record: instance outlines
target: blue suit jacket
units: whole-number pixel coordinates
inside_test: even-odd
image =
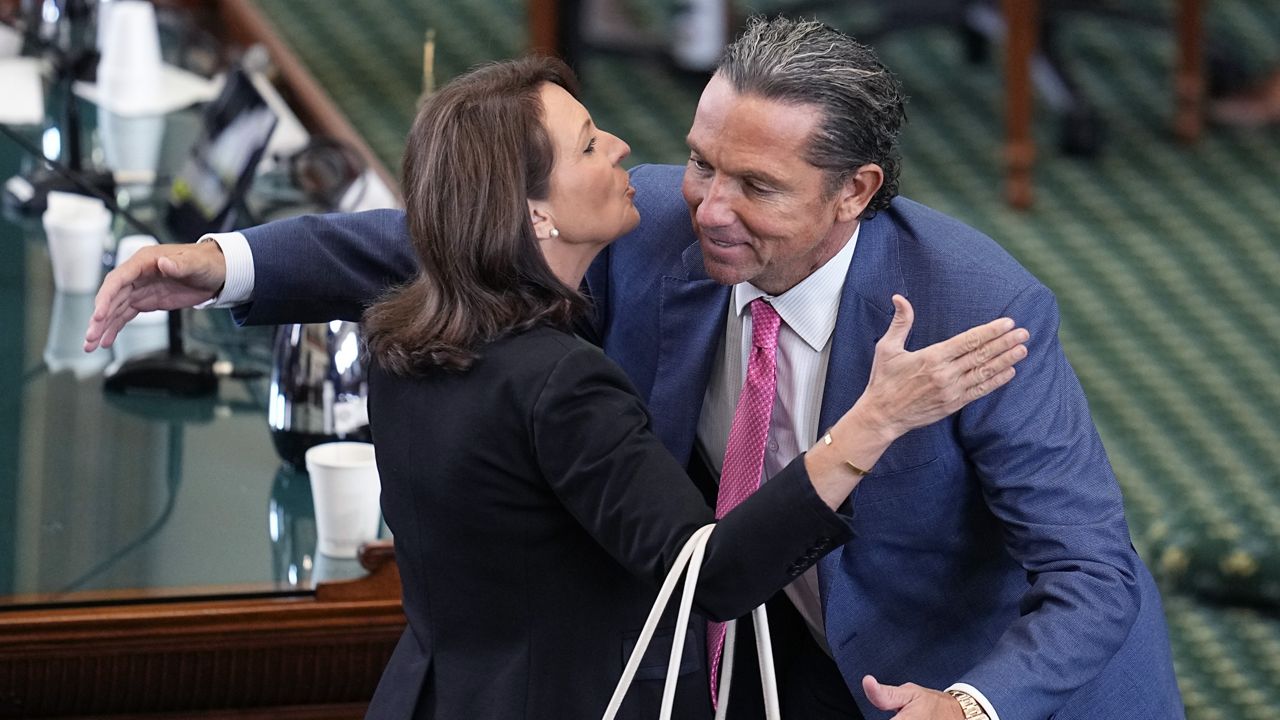
[[[856,537],[820,563],[819,575],[828,643],[853,695],[868,718],[890,717],[867,703],[859,682],[868,673],[887,683],[913,682],[938,689],[962,681],[981,689],[1004,720],[1043,718],[1174,718],[1183,716],[1158,591],[1130,542],[1121,494],[1091,419],[1082,390],[1057,341],[1058,314],[1053,294],[989,238],[915,202],[902,198],[863,224],[840,304],[825,386],[820,428],[834,423],[856,400],[868,379],[875,344],[892,318],[891,294],[901,293],[912,301],[917,319],[907,347],[916,350],[998,316],[1009,315],[1032,333],[1028,353],[1012,383],[947,419],[899,438],[855,491],[844,509]],[[707,277],[679,189],[682,167],[646,166],[631,173],[642,224],[602,254],[587,275],[605,351],[625,370],[651,408],[654,430],[679,461],[688,462],[715,351],[723,335],[730,290]],[[408,278],[415,268],[401,214],[389,211],[288,221],[247,231],[257,272],[255,302],[238,314],[249,322],[313,321],[354,317],[388,285]]]

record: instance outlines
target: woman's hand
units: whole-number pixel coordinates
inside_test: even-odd
[[[933,423],[957,411],[965,405],[992,392],[1012,380],[1015,374],[1014,365],[1026,356],[1029,333],[1007,318],[1000,318],[914,352],[904,349],[914,318],[912,306],[903,296],[894,295],[895,314],[888,330],[878,342],[868,384],[857,404],[867,413],[869,422],[895,438],[913,429]]]
[[[886,334],[876,344],[875,355],[867,386],[855,405],[829,430],[832,443],[819,442],[807,453],[806,465],[818,494],[833,508],[838,506],[866,472],[870,470],[892,443],[908,431],[936,422],[1014,379],[1013,365],[1025,357],[1029,333],[1007,318],[997,319],[915,352],[907,351],[904,346],[914,320],[911,304],[902,296],[894,295],[895,315]]]

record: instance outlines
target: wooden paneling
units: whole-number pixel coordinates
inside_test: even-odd
[[[371,574],[361,580],[321,584],[313,597],[236,599],[184,602],[143,602],[0,612],[0,718],[37,718],[164,713],[187,718],[194,712],[221,713],[256,709],[266,717],[356,717],[372,695],[382,671],[406,624],[399,601],[399,576],[388,545],[367,551],[361,560]]]

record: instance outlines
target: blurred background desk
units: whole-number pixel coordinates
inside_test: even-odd
[[[314,517],[307,475],[282,464],[273,448],[265,415],[273,328],[238,329],[225,312],[188,313],[187,343],[217,353],[260,377],[224,381],[216,398],[188,400],[123,398],[103,392],[102,370],[126,355],[165,346],[166,324],[130,324],[113,350],[86,355],[79,348],[93,296],[56,293],[40,219],[8,213],[0,225],[0,718],[107,716],[359,718],[404,627],[398,576],[389,548],[376,548],[359,561],[327,559],[316,554]],[[132,213],[160,228],[163,187],[185,155],[200,117],[197,109],[169,114],[153,127],[163,135],[158,187],[133,187],[119,195]],[[29,170],[34,159],[8,138],[0,138],[0,179]],[[101,161],[96,107],[80,100],[86,156]],[[65,128],[55,123],[23,134],[47,148],[60,146]],[[137,232],[116,218],[113,237]],[[58,116],[59,98],[49,97],[50,116]]]

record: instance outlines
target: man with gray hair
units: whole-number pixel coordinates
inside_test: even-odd
[[[856,400],[867,381],[875,346],[893,317],[892,295],[904,294],[919,313],[908,348],[921,348],[994,316],[1010,316],[1032,333],[1016,380],[944,421],[904,435],[866,474],[843,510],[856,536],[806,572],[798,561],[785,597],[771,601],[784,717],[1164,719],[1183,716],[1158,591],[1130,543],[1120,492],[1076,378],[1058,342],[1054,295],[984,234],[897,195],[903,98],[899,84],[868,49],[824,24],[752,19],[704,90],[688,138],[690,154],[686,167],[642,166],[631,173],[642,224],[602,253],[586,277],[596,313],[590,332],[628,374],[651,408],[654,430],[674,455],[714,485],[721,472],[744,462],[734,415],[747,370],[765,361],[777,376],[766,441],[744,467],[765,481],[816,439]],[[137,311],[191,304],[215,296],[244,322],[269,323],[353,319],[388,286],[408,279],[415,269],[401,212],[379,212],[284,221],[215,238],[216,243],[145,251],[107,278],[86,341],[107,344]],[[762,342],[753,334],[761,310],[780,319],[777,335]],[[721,628],[707,628],[708,663],[719,663]],[[750,691],[735,689],[733,715],[754,704]],[[777,348],[761,362],[756,346]]]

